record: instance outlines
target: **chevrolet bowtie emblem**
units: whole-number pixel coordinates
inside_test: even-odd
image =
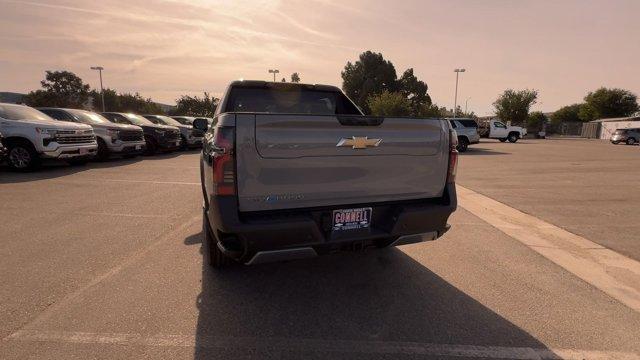
[[[343,138],[338,142],[337,147],[352,147],[352,149],[365,149],[368,147],[377,147],[382,141],[382,139],[370,139],[367,137],[354,137],[348,138]]]

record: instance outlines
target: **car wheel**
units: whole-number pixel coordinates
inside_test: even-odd
[[[19,143],[9,144],[8,149],[8,162],[11,167],[16,170],[21,171],[30,171],[36,169],[40,164],[40,160],[37,153],[33,147],[30,143],[22,142],[17,142]]]
[[[504,143],[505,142],[507,141],[507,138],[500,138],[499,141]]]
[[[153,155],[158,151],[158,147],[157,144],[153,138],[146,138],[146,146],[147,146],[146,150],[146,154],[149,155]]]
[[[181,142],[180,149],[184,151],[184,150],[188,150],[188,146],[187,139],[183,136],[181,136]]]
[[[512,133],[510,134],[509,134],[508,138],[507,138],[510,143],[516,143],[519,138],[518,134]]]
[[[629,145],[634,145],[636,142],[635,138],[629,138],[626,140],[626,144]]]
[[[459,137],[458,142],[457,150],[460,152],[466,152],[468,148],[469,144],[469,141],[464,137]]]
[[[101,138],[97,138],[98,147],[97,152],[96,159],[100,161],[104,161],[108,159],[110,154],[109,150],[105,142]]]
[[[203,226],[202,230],[203,234],[203,252],[207,259],[210,266],[215,269],[221,269],[230,265],[233,260],[222,253],[222,251],[218,247],[216,238],[212,235],[212,230],[207,219],[206,213],[203,209]]]

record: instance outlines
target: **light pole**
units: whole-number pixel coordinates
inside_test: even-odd
[[[268,71],[269,73],[273,73],[273,76],[274,80],[272,81],[276,82],[276,74],[280,73],[278,69],[269,69]]]
[[[453,118],[456,118],[457,106],[457,97],[458,85],[458,81],[459,73],[464,72],[465,72],[465,69],[463,68],[461,69],[454,69],[454,71],[456,74],[456,79],[455,94],[454,101]]]
[[[99,71],[100,85],[101,90],[102,108],[102,112],[106,112],[105,105],[104,94],[102,76],[102,71],[105,69],[101,66],[90,67],[91,70],[95,70]]]
[[[468,100],[472,97],[468,97],[465,102],[465,116],[467,113]]]

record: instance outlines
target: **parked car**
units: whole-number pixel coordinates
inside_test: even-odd
[[[508,141],[514,144],[519,139],[524,137],[527,133],[527,129],[522,127],[516,126],[508,126],[501,121],[493,119],[479,124],[479,133],[481,137],[497,139],[503,142]]]
[[[0,164],[4,163],[7,154],[7,150],[3,143],[3,137],[1,132],[0,134]]]
[[[628,128],[626,129],[619,129],[615,130],[611,137],[610,141],[614,144],[618,144],[622,142],[628,145],[632,145],[637,144],[640,140],[640,128]]]
[[[184,125],[190,125],[192,126],[195,119],[195,117],[189,116],[171,116],[171,118],[175,120]]]
[[[212,267],[221,267],[234,260],[249,264],[307,257],[343,250],[393,246],[437,239],[449,229],[447,220],[456,207],[455,177],[457,160],[457,136],[444,119],[366,117],[338,87],[324,85],[286,84],[258,81],[238,81],[231,83],[216,113],[217,124],[210,130],[206,119],[196,119],[193,125],[206,132],[200,164],[203,195],[203,231],[206,254]]]
[[[456,131],[458,139],[458,145],[457,150],[460,152],[466,152],[470,144],[475,144],[479,143],[480,137],[478,133],[478,125],[476,121],[472,119],[467,119],[453,118],[448,120],[452,128]]]
[[[42,159],[61,159],[73,164],[84,164],[97,154],[97,142],[92,128],[86,124],[66,123],[60,122],[33,108],[22,105],[0,103],[0,131],[4,136],[4,142],[8,150],[8,161],[10,166],[17,170],[26,171],[36,168],[40,163]]]
[[[96,135],[98,147],[97,158],[103,161],[113,155],[122,155],[125,157],[133,157],[145,152],[146,146],[143,131],[139,126],[113,123],[101,115],[93,112],[75,109],[55,108],[38,108],[38,109],[56,120],[87,124],[92,127]]]
[[[110,121],[114,123],[140,126],[143,130],[147,154],[154,154],[159,151],[170,151],[178,149],[181,145],[180,132],[178,128],[171,126],[155,124],[147,119],[139,115],[128,113],[106,112],[101,114]]]
[[[162,115],[142,115],[147,119],[152,122],[156,124],[161,124],[165,125],[174,126],[180,130],[183,149],[192,148],[198,148],[202,146],[204,132],[194,128],[192,124],[186,125],[170,117]]]

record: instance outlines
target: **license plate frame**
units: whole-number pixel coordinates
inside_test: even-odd
[[[362,207],[360,208],[337,209],[332,211],[332,232],[341,232],[351,230],[369,229],[371,225],[372,213],[372,207]]]

